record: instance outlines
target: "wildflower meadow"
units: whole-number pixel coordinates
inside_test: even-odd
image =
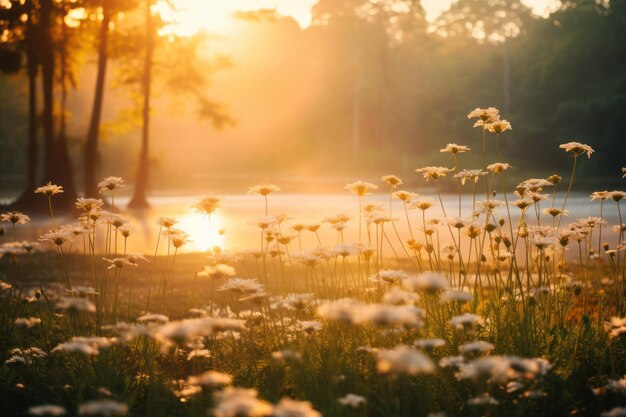
[[[420,196],[395,175],[386,175],[376,181],[355,181],[336,191],[352,194],[353,210],[337,214],[331,205],[317,222],[304,222],[277,209],[272,199],[281,192],[280,184],[253,184],[247,193],[258,198],[259,212],[244,225],[256,235],[240,251],[220,246],[215,233],[206,252],[183,251],[193,240],[174,217],[160,217],[148,226],[156,232],[152,248],[136,254],[127,249],[140,232],[115,199],[127,184],[121,177],[106,177],[98,186],[101,198],[77,198],[71,222],[62,222],[54,204],[65,188],[52,183],[33,189],[48,230],[35,240],[26,239],[30,212],[3,212],[0,250],[0,416],[213,416],[217,417],[420,416],[626,416],[626,250],[620,203],[626,191],[592,191],[587,201],[597,215],[581,218],[571,216],[568,204],[582,166],[598,156],[592,146],[574,141],[560,145],[561,157],[569,162],[570,170],[514,184],[509,172],[525,168],[508,164],[500,146],[513,128],[494,107],[472,110],[467,116],[469,144],[448,144],[433,165],[415,169],[415,175],[434,191]],[[226,200],[214,194],[198,197],[193,210],[201,216],[199,222],[212,225]],[[469,152],[480,155],[481,166],[469,166],[464,159]],[[441,188],[456,190],[452,199],[443,199]]]

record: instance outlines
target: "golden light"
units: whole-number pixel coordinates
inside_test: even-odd
[[[67,26],[71,28],[75,28],[79,27],[84,20],[88,19],[88,14],[86,8],[79,8],[71,9],[64,18],[64,21]]]
[[[229,33],[236,25],[236,13],[242,11],[250,11],[264,9],[274,9],[278,13],[284,16],[289,16],[295,19],[302,28],[307,27],[311,22],[311,8],[318,0],[169,0],[159,0],[154,7],[154,11],[159,14],[166,23],[165,27],[159,32],[161,36],[173,35],[178,36],[192,36],[202,30],[223,35]]]
[[[160,32],[162,36],[172,35],[181,36],[192,36],[202,30],[210,32],[224,34],[233,24],[233,14],[232,5],[227,1],[185,0],[177,0],[171,5],[165,1],[159,1],[156,5],[155,10],[166,23],[166,24]]]
[[[185,232],[189,234],[191,242],[188,248],[194,251],[206,251],[216,246],[223,247],[224,241],[224,236],[220,232],[222,229],[222,221],[219,215],[213,214],[210,219],[206,215],[198,213],[190,209],[189,213],[179,219],[178,227]]]

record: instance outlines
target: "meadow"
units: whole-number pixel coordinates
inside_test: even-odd
[[[64,188],[50,183],[34,190],[48,209],[49,231],[34,242],[20,237],[31,217],[21,212],[2,213],[3,234],[0,250],[0,408],[2,416],[267,416],[286,417],[353,416],[626,416],[626,332],[624,227],[620,205],[626,191],[595,191],[588,197],[598,216],[575,219],[567,214],[579,167],[596,156],[592,147],[575,141],[560,145],[562,157],[571,159],[571,171],[512,184],[506,178],[511,166],[503,160],[499,145],[513,127],[493,108],[472,110],[468,116],[478,132],[470,147],[451,143],[440,151],[446,164],[415,169],[437,192],[424,197],[404,188],[402,178],[387,174],[378,182],[354,181],[344,190],[354,195],[354,210],[307,223],[273,210],[271,198],[282,190],[272,183],[250,186],[249,193],[257,196],[263,208],[250,222],[257,232],[244,251],[220,248],[217,233],[204,253],[182,253],[191,239],[172,216],[157,219],[154,247],[145,254],[126,250],[138,232],[115,202],[125,181],[111,176],[100,182],[101,199],[77,198],[75,223],[59,224],[54,202]],[[218,195],[199,197],[194,209],[209,226],[224,203]],[[439,190],[446,181],[459,191],[456,204],[445,203]],[[482,152],[482,168],[465,168],[464,152]],[[378,190],[388,192],[386,201],[373,201],[368,196]]]

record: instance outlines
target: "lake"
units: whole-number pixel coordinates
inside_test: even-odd
[[[149,199],[152,207],[146,210],[121,210],[121,214],[128,218],[136,228],[136,232],[128,240],[128,251],[153,253],[158,233],[157,218],[161,216],[175,217],[179,222],[177,227],[189,233],[192,241],[180,250],[187,252],[204,251],[216,244],[226,249],[251,249],[260,247],[260,229],[252,224],[256,218],[265,216],[265,205],[262,196],[243,194],[223,194],[221,206],[211,219],[194,211],[191,207],[201,199],[197,196],[154,196]],[[319,233],[322,244],[332,246],[339,241],[337,231],[330,228],[328,223],[322,223],[324,218],[342,213],[353,216],[344,232],[345,242],[358,242],[358,198],[350,194],[293,194],[277,192],[269,195],[269,215],[285,214],[293,218],[284,224],[296,222],[305,223],[321,223]],[[582,217],[599,216],[600,202],[591,202],[588,193],[572,193],[566,206],[570,211],[569,216],[563,220],[562,226]],[[397,234],[389,224],[384,227],[390,241],[399,251],[398,236],[404,241],[410,238],[402,202],[394,199],[391,213],[400,220],[396,223]],[[49,218],[35,218],[29,225],[18,227],[18,239],[36,239],[51,227]],[[605,228],[603,240],[610,240],[612,246],[616,243],[617,236],[607,229],[619,222],[615,202],[605,202],[604,217],[610,226]],[[458,195],[444,195],[443,199],[447,214],[451,216],[458,216]],[[410,209],[409,214],[414,234],[418,237],[424,237],[419,230],[421,223],[421,211]],[[301,237],[303,249],[316,247],[318,242],[315,234],[303,230]],[[366,202],[379,202],[389,211],[389,194],[373,194],[365,197]],[[461,210],[462,217],[467,217],[471,211],[471,196],[464,195]],[[439,226],[441,243],[450,243],[450,235],[445,226]],[[427,217],[442,216],[441,208],[437,205],[427,211]],[[511,212],[514,229],[519,217],[519,209],[513,207]],[[496,210],[495,219],[507,216],[505,207]],[[115,203],[124,208],[129,198],[118,197]],[[551,225],[551,217],[542,215],[542,224]],[[529,224],[533,224],[534,211],[529,211],[527,218]],[[73,221],[67,217],[60,217],[57,222],[64,223]],[[558,195],[556,207],[561,207],[563,195]],[[9,227],[3,241],[11,239]],[[75,243],[74,250],[82,249],[82,243]],[[550,207],[550,202],[544,200],[542,208]],[[298,243],[294,242],[293,250],[298,250]],[[161,244],[161,249],[165,251],[165,245]],[[386,251],[391,255],[388,245]],[[509,202],[514,199],[509,195]]]

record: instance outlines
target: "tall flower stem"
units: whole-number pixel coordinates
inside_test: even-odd
[[[406,218],[409,231],[409,232],[411,239],[414,239],[414,237],[411,224],[408,213],[407,205],[406,202],[403,202],[405,215]]]
[[[602,222],[600,221],[599,225],[599,229],[598,248],[598,254],[602,253],[601,252],[602,236]],[[603,217],[603,199],[600,199],[600,219],[604,218]]]
[[[447,226],[449,230],[451,236],[455,247],[459,252],[459,258],[460,268],[463,268],[463,260],[462,255],[460,251],[460,239],[458,243],[457,241],[452,230],[451,226],[448,224]],[[447,217],[443,201],[438,183],[437,186],[437,192],[438,196],[441,206],[444,217]]]
[[[163,227],[164,226],[160,225],[156,244],[153,260],[154,269],[156,269],[156,263],[158,250]],[[149,307],[151,295],[151,293],[153,282],[154,274],[153,272],[150,276],[149,285],[146,303],[146,312],[150,311],[149,310]]]
[[[53,226],[53,230],[56,230],[56,225],[54,216],[52,208],[51,197],[52,196],[48,196],[48,205],[51,218]]]
[[[496,133],[496,157],[495,162],[498,162],[499,160],[500,145],[499,142],[499,135],[500,134]]]
[[[571,191],[575,175],[578,155],[574,154],[574,160],[573,167],[569,184],[568,189],[565,196],[560,215],[559,216],[559,221],[557,227],[560,227],[560,224],[563,217],[563,212],[565,208],[569,195]]]
[[[400,236],[394,221],[392,218],[391,223],[392,225],[398,241],[405,253],[410,262],[415,266],[417,266],[413,260],[407,249],[404,244],[401,237]],[[389,215],[391,219],[392,217],[392,207],[393,187],[390,192],[389,203]],[[395,251],[392,245],[391,246],[391,242],[389,242],[390,245],[394,251],[395,254]],[[407,219],[408,221],[408,217],[407,215]],[[410,225],[409,223],[409,227],[410,229]]]

